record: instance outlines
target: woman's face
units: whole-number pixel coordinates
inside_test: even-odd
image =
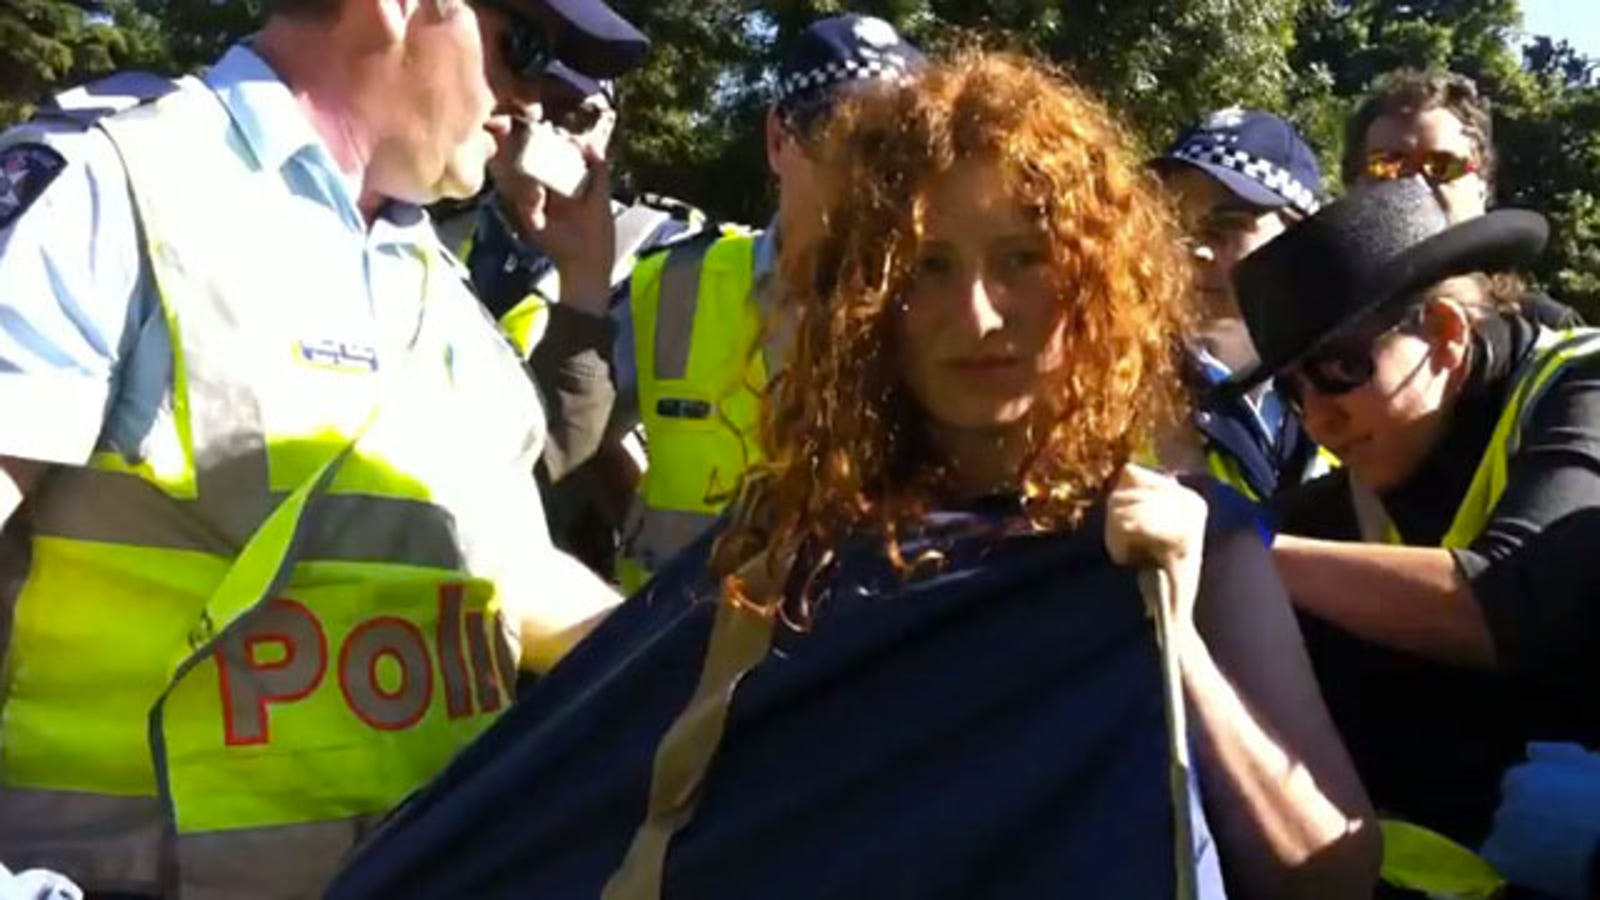
[[[1388,331],[1375,339],[1370,348],[1372,377],[1363,384],[1343,393],[1322,393],[1296,369],[1284,374],[1283,379],[1293,379],[1301,400],[1304,424],[1310,436],[1340,459],[1364,485],[1381,492],[1407,483],[1438,443],[1447,425],[1453,376],[1465,360],[1465,339],[1443,335],[1439,326],[1441,318],[1464,322],[1459,309],[1447,310],[1442,307],[1450,291],[1468,289],[1442,285],[1435,290],[1419,327]]]
[[[926,213],[915,278],[896,322],[900,378],[922,409],[939,426],[957,429],[994,429],[1017,425],[1032,410],[1047,374],[1062,364],[1062,309],[1049,273],[1047,241],[1008,194],[996,166],[973,160],[961,164],[932,184],[926,198]]]

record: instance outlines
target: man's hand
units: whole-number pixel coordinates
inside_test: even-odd
[[[573,198],[561,197],[516,167],[516,154],[501,154],[492,161],[490,167],[501,212],[521,240],[550,257],[561,279],[561,304],[595,316],[606,315],[615,249],[615,229],[610,207],[611,189],[607,164],[587,145],[583,150],[589,173],[581,193]]]

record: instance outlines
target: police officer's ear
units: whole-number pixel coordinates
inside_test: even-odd
[[[1464,369],[1470,358],[1472,344],[1475,301],[1468,297],[1460,296],[1460,292],[1477,288],[1470,279],[1454,279],[1431,292],[1423,308],[1423,332],[1431,346],[1431,361],[1436,370],[1442,372],[1454,372]]]
[[[766,118],[765,137],[767,158],[771,172],[776,176],[782,170],[787,153],[793,152],[793,137],[776,105],[769,107]]]

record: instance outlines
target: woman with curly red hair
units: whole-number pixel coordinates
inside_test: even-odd
[[[785,248],[784,263],[798,320],[790,364],[774,383],[763,436],[766,461],[753,469],[744,501],[714,550],[712,564],[731,600],[805,627],[829,591],[832,549],[863,533],[876,534],[895,565],[910,576],[921,561],[903,558],[902,538],[935,514],[999,498],[1015,498],[998,531],[1046,533],[1084,528],[1086,514],[1153,434],[1169,431],[1182,410],[1174,350],[1184,329],[1191,276],[1169,213],[1130,153],[1130,141],[1112,116],[1088,94],[1034,64],[1008,56],[972,55],[932,69],[913,86],[865,96],[840,111],[821,151],[826,228],[817,244]],[[1153,473],[1127,469],[1111,496],[1107,541],[1124,559],[1150,554],[1205,569],[1206,587],[1230,591],[1202,591],[1200,629],[1173,636],[1182,649],[1211,814],[1232,872],[1283,897],[1297,863],[1329,851],[1307,880],[1320,892],[1340,856],[1355,884],[1371,878],[1376,852],[1365,798],[1319,699],[1286,599],[1255,533],[1213,534],[1205,561],[1182,527],[1183,488]],[[752,592],[741,572],[783,566],[790,552],[809,563],[784,593]],[[1307,784],[1277,778],[1300,764]]]
[[[1219,491],[1212,501],[1128,461],[1183,413],[1174,360],[1190,279],[1172,219],[1124,132],[1100,103],[1047,69],[1008,55],[969,55],[932,67],[913,83],[862,92],[839,111],[816,146],[825,222],[815,243],[783,247],[791,361],[774,383],[762,424],[764,453],[723,531],[682,555],[584,642],[395,823],[331,896],[375,896],[399,886],[447,896],[491,889],[538,896],[879,897],[955,896],[1219,897],[1227,886],[1243,896],[1370,896],[1379,847],[1371,810],[1319,699],[1289,607],[1252,520]],[[1165,652],[1142,606],[1135,572],[1111,563],[1156,565],[1173,589],[1159,615]],[[445,847],[471,859],[424,884],[419,861]],[[506,796],[539,798],[513,817],[498,815]],[[1192,746],[1198,777],[1169,777],[1186,756]]]

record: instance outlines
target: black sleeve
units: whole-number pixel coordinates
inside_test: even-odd
[[[550,318],[546,331],[529,358],[533,374],[547,405],[548,436],[541,461],[545,479],[554,484],[594,456],[603,441],[617,395],[611,369],[612,329],[609,320],[550,303]]]
[[[1468,549],[1454,551],[1456,560],[1484,611],[1503,670],[1542,678],[1566,678],[1592,661],[1600,646],[1595,608],[1600,607],[1600,564],[1600,412],[1600,360],[1589,360],[1564,373],[1537,405],[1518,451],[1509,462],[1506,488],[1486,528]]]
[[[1350,499],[1347,472],[1339,469],[1311,481],[1282,489],[1270,502],[1273,524],[1279,533],[1303,537],[1330,540],[1354,540],[1359,538],[1359,528]]]
[[[1557,330],[1563,330],[1585,326],[1585,322],[1581,314],[1574,308],[1558,301],[1541,292],[1534,291],[1527,294],[1524,299],[1524,313],[1538,324]]]

